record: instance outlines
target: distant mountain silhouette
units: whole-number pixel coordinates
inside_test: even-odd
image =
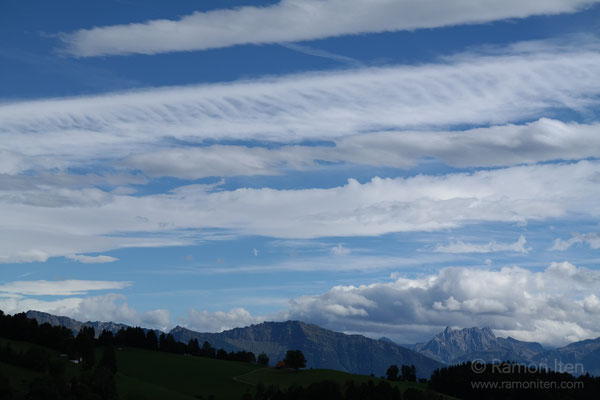
[[[39,324],[48,323],[54,326],[63,326],[73,331],[74,335],[78,333],[82,326],[89,326],[94,328],[96,336],[97,338],[103,329],[115,333],[123,328],[127,328],[129,325],[111,322],[90,321],[86,322],[81,322],[71,318],[63,316],[56,316],[52,314],[31,310],[26,312],[26,316],[31,319],[35,319]]]
[[[563,372],[569,372],[575,375],[579,375],[587,372],[596,376],[600,376],[600,338],[590,339],[572,343],[557,349],[545,351],[534,356],[532,361],[537,364],[546,366],[551,369]]]
[[[499,338],[488,328],[469,328],[458,330],[448,328],[427,342],[413,345],[408,348],[396,344],[384,336],[379,340],[371,339],[361,335],[348,335],[298,321],[267,322],[243,328],[237,328],[219,333],[201,333],[177,326],[170,332],[176,340],[186,343],[195,337],[202,343],[207,340],[214,348],[222,348],[228,351],[252,351],[257,355],[263,351],[268,355],[272,364],[284,358],[286,350],[302,350],[308,360],[308,367],[334,369],[353,373],[383,375],[391,364],[416,365],[418,377],[429,377],[432,371],[447,364],[454,364],[476,359],[491,362],[499,360],[539,365],[550,369],[577,375],[589,373],[600,377],[600,337],[571,343],[561,348],[546,350],[539,343],[519,341],[513,338]],[[39,323],[65,326],[77,334],[82,326],[92,326],[98,336],[104,330],[115,332],[129,326],[121,323],[94,321],[82,322],[66,317],[35,311],[29,311],[25,314]]]
[[[396,344],[393,340],[387,337],[381,337],[377,340],[382,341],[390,343]],[[405,345],[404,347],[406,347]]]
[[[233,351],[246,350],[258,354],[264,351],[273,363],[284,358],[286,351],[292,349],[301,350],[306,358],[308,367],[332,369],[355,373],[382,376],[391,364],[415,365],[419,377],[429,377],[433,370],[442,366],[442,364],[411,350],[386,341],[371,339],[361,335],[349,335],[325,329],[318,326],[297,321],[288,321],[284,322],[267,322],[243,328],[237,328],[219,333],[199,333],[178,326],[169,332],[178,340],[184,342],[197,338],[200,342],[207,341],[215,347]]]
[[[490,328],[468,328],[460,330],[454,330],[449,327],[426,343],[415,344],[411,349],[438,361],[448,364],[453,364],[477,359],[489,362],[497,360],[506,360],[530,363],[536,355],[545,350],[540,343],[519,341],[513,338],[497,338]]]

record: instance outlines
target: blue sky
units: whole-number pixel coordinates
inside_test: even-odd
[[[340,331],[390,337],[402,343],[416,342],[447,327],[490,326],[497,334],[554,345],[600,336],[600,266],[599,186],[600,3],[590,0],[508,1],[500,8],[495,1],[285,0],[281,2],[191,1],[2,2],[0,15],[0,308],[9,313],[36,309],[85,320],[107,320],[168,329],[178,324],[202,331],[217,331],[267,320],[300,319]]]

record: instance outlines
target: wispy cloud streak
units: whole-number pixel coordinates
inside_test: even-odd
[[[283,0],[279,3],[266,7],[242,7],[234,9],[219,9],[206,12],[196,12],[176,20],[151,20],[144,23],[98,27],[65,33],[60,36],[65,46],[64,52],[79,57],[137,53],[152,54],[167,52],[201,50],[244,44],[255,44],[291,42],[352,34],[433,28],[453,25],[481,23],[509,18],[524,18],[535,15],[543,15],[575,12],[594,4],[598,0],[506,0],[500,3],[494,0],[384,0],[371,1],[356,0]]]

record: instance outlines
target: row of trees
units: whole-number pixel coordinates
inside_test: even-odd
[[[402,365],[400,369],[395,363],[387,369],[386,374],[386,378],[391,381],[401,381],[416,382],[417,380],[416,371],[416,367],[413,365],[407,366],[409,365]]]
[[[562,373],[541,368],[535,368],[514,363],[486,364],[469,362],[436,370],[431,376],[430,385],[436,391],[466,400],[483,398],[494,400],[515,399],[534,400],[583,399],[597,399],[600,392],[600,377],[592,377],[588,374],[576,377],[568,373]]]
[[[83,326],[75,338],[72,331],[62,326],[53,326],[47,323],[39,325],[35,319],[30,319],[26,317],[25,313],[21,313],[13,315],[6,315],[0,309],[0,336],[10,339],[24,341],[52,349],[68,355],[72,359],[77,359],[82,361],[86,365],[93,365],[95,360],[95,348],[96,342],[94,328]],[[41,360],[44,359],[38,354]]]
[[[9,379],[0,373],[0,400],[18,399],[37,400],[96,400],[100,399],[113,400],[118,400],[115,377],[116,369],[116,359],[114,348],[109,346],[104,349],[101,359],[95,366],[86,369],[78,376],[67,378],[65,374],[67,360],[53,356],[47,351],[33,344],[26,350],[22,351],[15,350],[9,344],[0,348],[0,361],[37,372],[37,376],[31,380],[25,389],[16,390],[12,387]]]
[[[61,326],[53,326],[47,323],[39,325],[35,319],[30,319],[26,317],[25,313],[21,313],[12,315],[6,315],[0,309],[0,335],[5,338],[25,341],[53,349],[57,350],[63,353],[70,353],[76,351],[75,346],[75,339],[72,332],[68,328]]]
[[[159,332],[159,337],[154,330],[147,330],[137,327],[127,327],[119,331],[115,334],[109,331],[104,330],[100,335],[98,339],[98,345],[110,345],[136,347],[156,351],[160,351],[178,354],[185,354],[193,356],[212,358],[224,360],[254,363],[265,366],[269,364],[269,359],[267,355],[262,353],[257,357],[251,352],[246,351],[228,352],[223,349],[216,349],[210,343],[206,341],[200,346],[198,339],[190,339],[187,344],[176,341],[172,335]]]
[[[83,326],[75,337],[68,328],[60,326],[53,326],[47,323],[39,325],[36,320],[27,318],[25,313],[6,315],[0,309],[0,335],[10,339],[25,341],[47,347],[68,355],[72,359],[80,360],[84,366],[92,366],[95,361],[95,347],[100,346],[127,346],[141,348],[150,350],[235,361],[254,363],[268,367],[269,361],[268,355],[262,353],[257,357],[251,352],[244,351],[228,352],[223,349],[216,349],[206,341],[200,346],[198,339],[192,339],[187,344],[176,341],[172,335],[150,330],[145,330],[139,327],[128,327],[120,330],[115,334],[104,329],[96,340],[94,327]]]

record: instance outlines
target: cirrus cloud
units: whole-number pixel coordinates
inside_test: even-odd
[[[153,54],[166,52],[202,50],[245,44],[256,44],[290,42],[353,34],[432,28],[464,24],[475,24],[510,18],[525,18],[531,16],[576,12],[596,3],[596,0],[506,0],[500,4],[493,0],[380,0],[367,2],[360,0],[283,0],[277,4],[265,7],[243,7],[232,9],[218,9],[206,12],[196,12],[176,20],[151,20],[146,22],[84,29],[60,35],[67,53],[79,57],[84,57],[134,53]]]
[[[38,296],[66,296],[86,294],[90,291],[118,289],[122,289],[131,286],[131,282],[113,281],[72,280],[60,280],[54,281],[38,280],[36,281],[18,281],[5,283],[0,285],[0,295],[5,294],[31,295]]]
[[[435,252],[448,253],[481,253],[502,252],[507,251],[514,252],[527,253],[532,249],[527,247],[526,246],[526,239],[524,235],[521,235],[517,241],[513,243],[498,243],[494,241],[484,244],[466,243],[462,241],[458,241],[447,245],[437,245],[434,250]]]
[[[108,263],[113,262],[119,259],[114,257],[104,255],[92,256],[77,254],[75,255],[68,255],[67,258],[71,260],[83,263],[90,263],[94,264],[99,263]]]
[[[29,255],[41,252],[58,256],[133,246],[193,243],[201,239],[203,231],[218,228],[235,234],[268,236],[280,238],[311,238],[333,236],[373,236],[396,232],[433,231],[459,227],[474,223],[497,222],[522,223],[581,215],[597,218],[600,214],[598,177],[600,173],[600,161],[582,161],[575,163],[545,164],[433,176],[420,175],[406,178],[374,178],[365,184],[350,178],[346,185],[323,189],[278,190],[272,188],[224,190],[208,185],[191,185],[174,189],[170,193],[144,196],[120,195],[106,192],[90,195],[79,192],[76,205],[68,198],[62,207],[59,203],[45,204],[33,201],[13,202],[0,202],[5,214],[2,231],[10,240],[0,242],[1,253],[5,259],[15,261],[30,261]],[[67,250],[57,237],[76,237]],[[41,195],[35,191],[19,193],[23,199]],[[40,239],[32,242],[33,234]]]

